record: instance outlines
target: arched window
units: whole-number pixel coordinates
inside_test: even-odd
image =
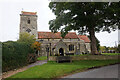
[[[74,45],[72,44],[70,45],[69,46],[69,51],[74,51]]]

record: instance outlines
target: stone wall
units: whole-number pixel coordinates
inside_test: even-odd
[[[120,59],[117,57],[120,57],[120,56],[116,55],[112,56],[102,55],[85,55],[81,56],[71,56],[72,58],[72,60],[113,60]],[[56,57],[58,56],[50,56],[49,59],[49,61],[56,61]]]
[[[72,60],[109,60],[118,59],[118,56],[114,55],[116,56],[112,56],[100,55],[89,55],[85,56],[72,56]]]

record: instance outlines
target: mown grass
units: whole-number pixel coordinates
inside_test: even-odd
[[[64,74],[69,74],[77,71],[78,72],[85,70],[89,68],[97,67],[100,66],[104,66],[106,65],[118,63],[118,60],[83,60],[79,61],[74,61],[71,63],[57,63],[53,61],[49,61],[49,62],[40,66],[40,65],[32,67],[26,70],[27,71],[20,72],[8,78],[8,80],[13,80],[13,78],[21,78],[21,79],[22,80],[22,78],[55,78],[61,76],[66,75]]]
[[[102,53],[100,54],[107,55],[120,55],[120,53]]]
[[[47,56],[40,56],[42,57],[38,57],[37,60],[46,60],[47,58]]]

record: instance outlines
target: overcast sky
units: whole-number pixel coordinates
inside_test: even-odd
[[[48,24],[49,20],[51,20],[55,18],[54,14],[52,12],[49,8],[49,6],[48,8],[49,2],[51,0],[0,0],[0,41],[5,41],[12,40],[14,41],[18,39],[19,37],[19,29],[20,19],[20,15],[19,15],[23,9],[23,11],[37,12],[38,18],[38,22],[37,20],[38,26],[38,31],[51,31],[49,30],[49,26]],[[118,31],[117,31],[110,33],[110,34],[106,32],[104,32],[96,33],[96,37],[99,39],[101,46],[115,46],[115,42],[117,45],[118,41]]]

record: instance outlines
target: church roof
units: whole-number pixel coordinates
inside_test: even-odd
[[[91,42],[89,38],[85,35],[78,35],[79,38],[85,41],[85,43],[90,43]]]
[[[52,32],[38,32],[38,39],[62,39],[61,34],[61,32],[54,33]],[[78,39],[78,38],[85,41],[85,43],[90,43],[91,42],[89,38],[85,35],[77,35],[76,32],[68,32],[68,34],[65,34],[67,35],[63,38],[66,39]]]
[[[22,11],[21,13],[24,15],[36,15],[38,13],[36,12],[30,12]]]
[[[38,39],[62,39],[61,34],[60,32],[55,33],[51,32],[38,32]],[[66,39],[78,39],[78,37],[76,33],[74,32],[68,32],[68,34],[65,34],[67,35],[63,38]]]

